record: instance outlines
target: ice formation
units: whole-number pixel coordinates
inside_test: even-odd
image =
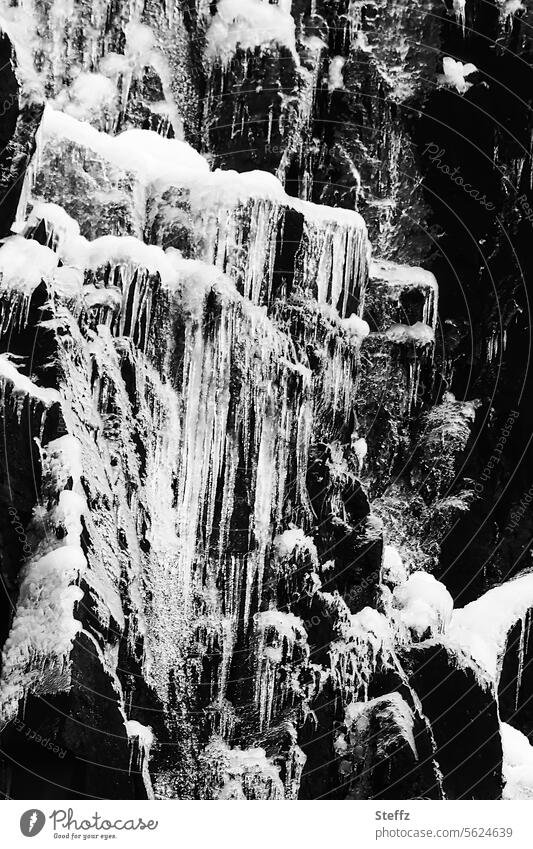
[[[86,560],[80,542],[82,516],[87,507],[80,485],[81,468],[80,447],[74,436],[64,436],[49,443],[43,451],[43,474],[50,503],[48,512],[36,512],[34,520],[37,528],[41,525],[45,534],[37,548],[26,564],[10,633],[3,648],[0,688],[2,710],[0,717],[4,722],[11,717],[19,700],[24,698],[29,691],[50,693],[69,685],[69,657],[73,642],[82,625],[75,615],[76,607],[83,597],[79,582],[86,569]],[[74,489],[66,489],[69,478],[73,483]],[[58,527],[62,529],[61,537],[57,531]]]
[[[332,672],[338,681],[343,692],[351,694],[356,700],[363,697],[364,702],[368,697],[368,685],[373,674],[379,666],[384,667],[394,664],[393,640],[390,625],[386,617],[370,607],[366,607],[360,613],[351,615],[341,627],[340,639],[332,643],[330,650]]]
[[[337,143],[339,170],[314,186],[313,170],[325,153],[313,136],[317,90],[326,104],[347,96],[349,51],[362,51],[394,102],[410,94],[409,46],[403,36],[387,43],[395,62],[386,74],[376,33],[363,31],[363,4],[350,1],[336,17],[335,55],[329,57],[328,24],[315,3],[310,20],[286,2],[220,0],[214,8],[125,4],[119,11],[103,0],[88,10],[59,1],[3,9],[5,30],[15,47],[26,106],[48,95],[11,232],[0,245],[0,387],[5,424],[14,437],[14,462],[29,456],[36,472],[20,524],[29,541],[10,588],[15,610],[2,654],[0,709],[5,726],[38,695],[72,699],[84,723],[90,711],[78,694],[85,675],[106,690],[100,724],[109,722],[124,758],[117,772],[140,777],[145,796],[158,798],[297,799],[306,776],[321,772],[313,747],[322,745],[354,799],[368,791],[362,765],[367,757],[433,764],[438,749],[414,683],[417,653],[439,649],[495,687],[510,628],[520,622],[518,699],[533,603],[529,575],[497,588],[456,613],[447,587],[422,569],[424,539],[409,537],[411,520],[461,498],[447,493],[471,431],[477,404],[446,394],[428,411],[418,394],[425,375],[432,384],[438,307],[438,283],[430,271],[387,258],[386,244],[400,175],[401,137],[388,138],[389,197],[362,207],[379,218],[376,257],[356,199],[366,192],[354,152]],[[528,748],[504,726],[508,794],[527,785]],[[474,67],[444,57],[444,82],[464,94]],[[228,162],[212,140],[213,114],[230,102],[227,123]],[[408,489],[396,489],[396,471],[415,445],[416,461]],[[280,137],[284,146],[277,162],[264,171],[252,165],[263,143],[266,160]],[[195,103],[183,67],[202,75],[202,96]],[[252,91],[259,105],[241,108],[251,67],[258,76]],[[265,90],[270,98],[265,127],[255,127]],[[234,141],[252,153],[242,169]],[[197,25],[202,35],[191,47],[185,34]],[[32,332],[41,345],[34,358],[27,345]],[[453,5],[464,24],[464,4]]]

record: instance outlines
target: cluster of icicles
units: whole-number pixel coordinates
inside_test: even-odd
[[[46,543],[49,528],[64,522],[68,533],[54,536],[53,550],[29,558],[11,634],[5,646],[1,697],[4,720],[11,717],[24,693],[68,688],[68,654],[81,622],[75,615],[80,582],[88,589],[103,627],[125,628],[123,574],[127,574],[128,636],[132,648],[143,639],[143,676],[164,703],[171,678],[182,675],[193,647],[199,659],[220,650],[221,662],[210,684],[214,736],[203,757],[212,764],[211,785],[223,795],[268,798],[296,795],[303,762],[292,723],[288,722],[289,751],[283,786],[262,750],[228,748],[236,711],[226,694],[237,639],[249,639],[257,727],[264,732],[289,707],[308,703],[329,677],[351,704],[367,698],[369,680],[377,667],[394,663],[393,634],[385,616],[370,609],[352,616],[341,598],[323,593],[324,603],[341,611],[338,639],[331,647],[329,668],[310,663],[305,624],[289,611],[276,610],[272,580],[291,580],[291,562],[304,547],[312,563],[307,592],[320,592],[320,569],[313,543],[304,534],[315,522],[305,483],[310,444],[323,436],[337,412],[348,419],[356,399],[360,347],[370,328],[362,318],[369,255],[365,226],[358,213],[316,206],[289,198],[272,175],[210,172],[201,158],[184,143],[166,141],[145,130],[112,139],[69,117],[47,111],[37,153],[24,189],[17,224],[19,232],[0,248],[3,303],[2,328],[6,334],[27,322],[33,291],[44,281],[52,314],[42,329],[54,332],[61,391],[40,389],[4,358],[0,376],[5,407],[25,405],[38,443],[43,437],[42,419],[51,403],[59,404],[69,441],[64,468],[49,444],[41,447],[44,472],[50,455],[57,457],[35,518],[36,535]],[[273,296],[276,255],[287,210],[300,221],[301,240],[295,255],[292,298],[280,304]],[[148,794],[166,795],[165,777],[153,788],[145,761],[154,742],[150,732],[128,718],[127,699],[111,653],[100,660],[113,681],[129,736],[136,740]],[[88,173],[97,186],[94,206],[84,209],[80,227],[73,217],[80,198],[68,190]],[[123,211],[122,233],[100,236],[101,221],[111,221],[118,201]],[[93,545],[81,551],[81,517]],[[319,369],[307,358],[310,346],[321,353]],[[346,315],[350,298],[359,312]],[[307,669],[309,685],[302,684],[301,669]],[[43,637],[44,623],[57,638]],[[245,485],[248,512],[241,509]],[[367,445],[358,445],[361,464]]]
[[[194,181],[161,185],[161,174],[145,174],[155,134],[133,134],[139,156],[124,175],[108,139],[68,117],[48,114],[43,125],[37,153],[23,193],[16,234],[0,248],[4,334],[25,327],[33,292],[44,281],[52,314],[41,330],[54,332],[61,391],[42,390],[19,371],[8,357],[2,361],[2,389],[5,406],[26,404],[31,428],[39,417],[38,442],[44,435],[41,421],[52,401],[59,405],[68,437],[80,455],[75,472],[56,469],[39,511],[36,534],[46,540],[48,527],[57,527],[61,517],[55,515],[65,500],[63,476],[75,484],[77,509],[64,536],[55,535],[52,557],[32,556],[25,569],[32,592],[21,592],[11,635],[3,651],[2,714],[8,720],[27,691],[60,690],[67,687],[70,646],[81,625],[75,614],[80,582],[91,592],[102,626],[124,627],[122,576],[127,573],[130,614],[128,636],[132,646],[143,637],[145,679],[165,701],[172,672],[183,667],[193,634],[221,646],[223,661],[211,695],[221,717],[217,730],[228,729],[226,687],[237,631],[253,617],[257,662],[255,691],[260,728],[269,726],[278,689],[279,668],[294,661],[295,644],[302,662],[308,654],[304,629],[290,613],[260,613],[264,576],[274,536],[293,515],[310,516],[305,480],[318,380],[326,399],[342,407],[354,396],[359,347],[368,329],[360,318],[339,316],[348,291],[361,299],[367,274],[368,245],[360,216],[290,201],[270,175],[253,174],[231,195],[233,175],[211,174],[199,162]],[[326,367],[315,377],[305,357],[306,339],[295,340],[267,314],[276,243],[288,204],[302,219],[302,239],[295,270],[301,295],[316,296]],[[83,234],[71,215],[79,198],[68,196],[69,175],[78,179],[83,173],[102,174],[101,197],[109,192],[109,181],[129,188],[126,206],[131,216],[121,235],[99,236],[102,210],[96,207],[82,218]],[[236,479],[241,478],[249,487],[251,508],[243,553],[228,542],[235,523]],[[138,237],[150,231],[156,243],[168,233],[168,223],[187,213],[190,253],[146,243]],[[50,617],[63,623],[52,647],[33,623]],[[101,659],[112,678],[128,723],[123,687],[109,657]],[[347,381],[340,350],[350,351],[350,392],[340,391]],[[81,515],[93,545],[83,553],[80,546]],[[142,585],[150,586],[150,603],[142,596]],[[124,374],[133,374],[133,391]],[[293,751],[296,772],[301,757]],[[42,446],[43,461],[52,447]],[[144,457],[134,448],[142,442]]]

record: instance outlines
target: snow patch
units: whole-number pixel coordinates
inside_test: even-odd
[[[360,342],[369,335],[370,329],[368,323],[363,319],[353,313],[350,316],[339,321],[339,327],[345,330],[348,335]]]
[[[336,90],[340,90],[344,89],[343,68],[346,61],[345,57],[338,55],[332,58],[329,65],[328,78],[328,89],[330,93]]]
[[[407,570],[396,547],[388,544],[384,546],[382,568],[381,580],[396,586],[404,584],[407,580]]]
[[[514,625],[521,620],[524,628],[528,612],[533,606],[533,573],[528,573],[493,588],[478,599],[454,612],[447,639],[451,646],[468,658],[472,658],[485,673],[489,681],[497,684],[508,634]]]
[[[218,60],[227,66],[237,50],[253,50],[257,47],[264,48],[284,46],[292,55],[296,64],[299,64],[295,41],[295,24],[291,14],[291,0],[281,0],[277,3],[271,3],[266,0],[219,0],[216,13],[212,19],[206,34],[207,42],[206,55],[210,61]]]
[[[19,235],[6,237],[0,249],[0,287],[5,288],[15,288],[30,296],[43,280],[49,280],[58,266],[58,256],[50,249],[33,240],[28,240]]]
[[[507,723],[501,723],[501,734],[503,753],[503,773],[505,784],[502,798],[518,800],[533,799],[533,747],[530,743],[528,737]]]
[[[296,549],[311,551],[316,553],[316,547],[312,539],[306,536],[303,530],[299,528],[293,527],[276,536],[273,541],[273,544],[276,555],[280,558],[284,558],[292,556]]]
[[[418,571],[411,574],[406,582],[396,587],[393,593],[393,606],[399,610],[401,623],[418,639],[424,639],[436,636],[445,632],[451,620],[453,611],[453,599],[445,586],[431,575],[422,571]]]
[[[438,81],[443,85],[455,88],[460,94],[464,94],[468,89],[472,87],[472,83],[467,81],[466,77],[478,70],[474,64],[470,63],[465,64],[450,57],[443,57],[443,74],[438,76]]]
[[[393,342],[399,344],[411,344],[417,347],[426,347],[434,344],[435,338],[433,329],[425,323],[419,321],[412,325],[408,325],[399,323],[392,325],[389,329],[385,331],[385,335]]]

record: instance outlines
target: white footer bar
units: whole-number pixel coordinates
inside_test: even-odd
[[[174,801],[57,801],[4,801],[0,807],[1,843],[7,849],[21,846],[44,847],[64,845],[68,841],[82,845],[127,847],[193,849],[281,849],[368,849],[372,847],[480,847],[518,847],[533,846],[533,801],[447,801],[443,802],[421,801],[376,802],[372,801],[226,802]]]

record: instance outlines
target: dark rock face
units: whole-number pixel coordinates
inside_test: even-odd
[[[527,468],[530,436],[527,290],[530,186],[531,12],[468,0],[462,17],[455,3],[414,2],[264,4],[261,27],[244,5],[237,23],[223,0],[204,10],[150,0],[138,19],[126,5],[111,3],[93,27],[88,6],[77,2],[71,20],[54,20],[47,5],[37,3],[35,20],[14,11],[13,32],[3,36],[0,99],[2,226],[9,238],[0,249],[0,424],[6,440],[0,458],[1,626],[0,732],[2,793],[15,798],[204,798],[288,799],[501,798],[505,776],[500,720],[531,735],[529,615],[533,600],[524,561],[530,547]],[[495,610],[487,589],[518,574],[506,603],[509,616],[488,637],[481,625]],[[477,66],[466,76],[445,74],[445,57]],[[27,52],[16,41],[21,24],[38,37]],[[482,598],[488,615],[471,606],[452,615],[452,608]]]
[[[0,41],[0,178],[0,216],[1,236],[7,235],[14,220],[26,172],[35,149],[35,137],[40,121],[44,104],[37,99],[27,98],[21,89],[17,73],[17,61],[13,46],[6,34],[2,34]]]
[[[442,772],[442,786],[447,798],[460,799],[480,798],[487,799],[501,798],[502,786],[501,764],[502,754],[497,706],[491,692],[484,691],[472,670],[457,668],[457,661],[443,647],[437,646],[416,648],[405,661],[411,671],[409,679],[420,700],[422,709],[430,725],[436,745],[434,756]]]

